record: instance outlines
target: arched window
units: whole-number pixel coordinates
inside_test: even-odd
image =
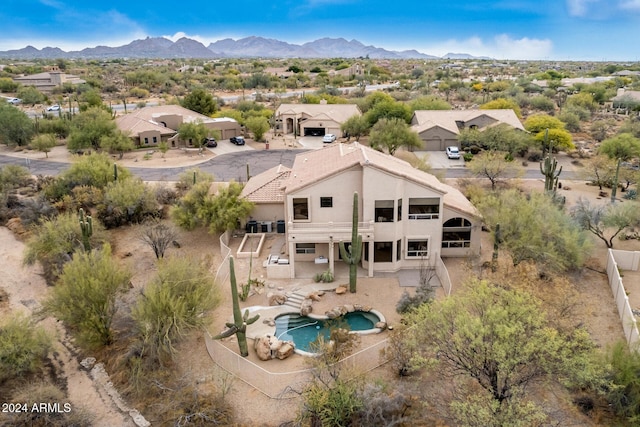
[[[443,224],[442,243],[442,248],[469,248],[471,244],[471,231],[472,225],[470,221],[464,218],[456,217],[448,220]]]

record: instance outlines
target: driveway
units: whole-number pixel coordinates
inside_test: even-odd
[[[217,155],[217,156],[225,154],[241,152],[255,150],[247,144],[241,146],[233,144],[227,139],[217,141],[217,147],[211,148],[207,147],[207,149],[211,151]]]
[[[466,167],[462,158],[458,159],[449,159],[444,151],[414,151],[414,154],[419,158],[423,158],[426,154],[428,162],[433,169],[441,169],[462,168]]]
[[[331,144],[323,144],[323,136],[305,136],[307,137],[302,137],[298,139],[298,143],[303,147],[307,149],[320,149]]]

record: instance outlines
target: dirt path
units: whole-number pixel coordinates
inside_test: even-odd
[[[53,349],[50,355],[52,365],[55,369],[57,378],[66,386],[67,399],[73,408],[83,408],[95,417],[93,425],[97,427],[128,426],[134,425],[129,416],[120,412],[113,404],[110,398],[103,389],[96,387],[88,372],[82,369],[78,361],[79,355],[73,345],[62,325],[53,318],[49,317],[38,322],[54,339]],[[0,277],[0,287],[7,292],[9,299],[8,309],[3,310],[0,314],[3,318],[13,312],[20,312],[30,316],[41,307],[40,303],[49,293],[50,289],[45,283],[38,266],[28,267],[22,266],[22,255],[24,248],[24,243],[16,239],[11,231],[4,227],[0,227],[0,257],[2,267]]]

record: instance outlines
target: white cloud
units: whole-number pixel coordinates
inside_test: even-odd
[[[548,39],[536,39],[528,38],[514,39],[507,35],[496,35],[491,41],[484,41],[478,37],[473,37],[463,40],[452,39],[439,43],[428,45],[420,49],[421,52],[432,55],[438,56],[442,56],[448,53],[464,53],[476,56],[485,56],[498,59],[548,59],[552,53],[553,43]]]
[[[629,10],[640,11],[640,0],[627,0],[621,2],[619,7],[624,10]]]
[[[588,8],[590,3],[597,3],[601,0],[568,0],[566,1],[569,14],[570,16],[583,17],[588,14]]]

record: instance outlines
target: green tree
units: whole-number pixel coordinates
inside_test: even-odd
[[[529,293],[510,289],[474,279],[470,284],[468,292],[454,295],[446,299],[423,305],[407,317],[407,322],[417,336],[416,340],[420,345],[420,360],[443,375],[459,378],[467,391],[474,382],[483,392],[465,393],[468,399],[452,403],[452,412],[464,426],[464,419],[472,419],[474,415],[489,413],[490,426],[503,426],[528,425],[527,421],[517,418],[518,424],[511,417],[515,413],[536,419],[540,417],[540,408],[526,408],[531,404],[526,402],[526,387],[538,381],[555,381],[565,385],[581,384],[598,369],[593,355],[595,347],[583,328],[559,329],[547,318],[543,305]]]
[[[378,121],[373,127],[370,132],[369,141],[370,146],[375,149],[381,151],[385,150],[392,156],[400,147],[413,148],[418,148],[422,146],[422,142],[416,132],[409,128],[404,120],[397,118],[388,119],[384,118]]]
[[[451,110],[451,105],[447,102],[439,97],[433,96],[421,96],[408,103],[412,111],[423,110]]]
[[[524,194],[516,190],[509,190],[486,195],[473,200],[483,216],[486,224],[500,224],[500,246],[508,251],[515,266],[526,260],[536,262],[541,270],[564,271],[581,267],[590,252],[590,243],[586,234],[571,217],[558,207],[557,203],[543,193],[533,192],[529,194]]]
[[[269,122],[265,117],[259,116],[254,116],[246,119],[245,123],[245,127],[251,132],[252,132],[256,141],[261,141],[264,135],[270,128]]]
[[[412,113],[413,113],[409,106],[403,103],[395,101],[381,101],[372,106],[364,115],[365,119],[370,127],[374,126],[378,122],[383,119],[398,119],[407,124],[411,121]]]
[[[195,89],[181,100],[181,106],[204,115],[209,116],[213,115],[217,109],[217,105],[215,100],[211,94],[203,89]]]
[[[158,261],[158,274],[146,288],[133,309],[132,314],[136,327],[140,357],[153,366],[162,365],[174,356],[176,343],[190,331],[203,328],[211,318],[205,314],[217,307],[220,301],[220,293],[207,266],[201,263],[194,257],[177,257]]]
[[[181,124],[178,128],[179,139],[187,143],[190,143],[198,147],[202,148],[202,144],[204,140],[207,136],[209,131],[205,125],[200,121],[195,122],[186,122]]]
[[[38,134],[32,141],[30,145],[34,149],[41,152],[45,153],[45,157],[49,158],[48,157],[48,152],[50,152],[52,148],[56,146],[56,140],[54,134]]]
[[[10,146],[25,146],[29,144],[34,134],[34,126],[32,120],[23,112],[19,109],[7,103],[0,102],[0,143]]]
[[[119,153],[119,158],[122,159],[125,152],[132,151],[135,147],[133,140],[126,134],[118,130],[116,130],[113,134],[109,135],[105,135],[100,138],[100,148],[107,151],[111,152],[115,152]]]
[[[0,92],[4,93],[15,92],[20,85],[20,84],[12,80],[11,78],[7,77],[1,77],[0,80]]]
[[[485,177],[489,179],[491,183],[492,190],[495,190],[496,184],[502,179],[520,176],[523,172],[522,168],[514,162],[506,160],[504,152],[494,151],[485,151],[473,157],[473,159],[468,165],[469,169],[474,176],[481,177]]]
[[[77,214],[73,212],[65,212],[54,218],[44,220],[36,227],[30,239],[27,243],[23,257],[24,264],[31,265],[39,261],[43,266],[46,277],[50,280],[58,276],[64,264],[69,261],[74,253],[82,250],[82,234]],[[107,241],[103,226],[98,222],[93,220],[93,233],[90,239],[91,246],[96,247]]]
[[[218,191],[215,195],[208,197],[197,215],[202,218],[205,224],[208,225],[210,233],[216,233],[236,229],[239,220],[248,217],[254,206],[253,203],[241,197],[243,186],[240,184],[232,181],[226,186],[218,189]]]
[[[113,341],[112,322],[117,309],[116,300],[117,294],[127,289],[131,276],[130,272],[114,261],[109,244],[105,244],[101,250],[76,254],[70,262],[66,264],[50,298],[45,303],[45,308],[63,322],[76,333],[81,342],[91,347],[110,345]]]
[[[619,341],[608,351],[606,361],[610,367],[610,372],[607,374],[611,382],[610,386],[606,390],[606,397],[613,410],[617,415],[625,417],[630,425],[637,425],[640,421],[640,376],[637,375],[640,370],[640,353],[630,350],[626,342]]]
[[[522,117],[522,114],[520,108],[515,100],[502,98],[498,98],[481,105],[480,109],[490,110],[491,109],[510,109],[514,111],[517,117]]]
[[[98,207],[98,217],[106,227],[110,228],[128,224],[141,222],[148,218],[158,216],[160,209],[154,191],[139,178],[128,178],[110,182],[104,189],[104,198],[102,203]]]
[[[20,86],[17,91],[17,97],[21,99],[24,104],[28,104],[33,105],[38,104],[43,102],[45,98],[43,94],[37,89],[33,86]]]
[[[640,207],[635,203],[631,203],[604,205],[591,205],[587,199],[580,198],[571,210],[571,215],[583,229],[592,233],[605,243],[608,248],[613,248],[613,240],[624,230],[640,226]]]
[[[543,132],[547,129],[564,129],[565,125],[561,120],[555,117],[551,116],[547,114],[537,114],[529,116],[525,121],[524,124],[525,129],[533,134],[537,134]]]
[[[110,137],[116,134],[117,126],[110,114],[104,109],[97,107],[92,107],[74,116],[71,125],[71,130],[67,145],[68,149],[73,151],[93,148],[97,151],[100,147],[101,138],[106,136]]]
[[[611,194],[611,201],[615,202],[617,187],[618,187],[620,166],[623,161],[627,161],[640,156],[640,140],[631,134],[623,133],[603,141],[599,149],[600,152],[617,161],[614,183]]]
[[[360,137],[366,133],[369,127],[367,122],[362,115],[354,115],[347,119],[341,126],[341,131],[349,137],[347,138],[354,137],[356,141],[359,141]]]
[[[555,129],[550,129],[538,133],[534,136],[534,140],[541,144],[544,152],[549,149],[554,150],[568,150],[576,148],[573,143],[571,134],[567,131],[563,129]]]
[[[3,321],[0,325],[0,384],[9,379],[19,377],[36,371],[36,369],[42,365],[51,346],[51,340],[43,329],[34,325],[32,321],[25,317],[18,315],[13,315]]]

